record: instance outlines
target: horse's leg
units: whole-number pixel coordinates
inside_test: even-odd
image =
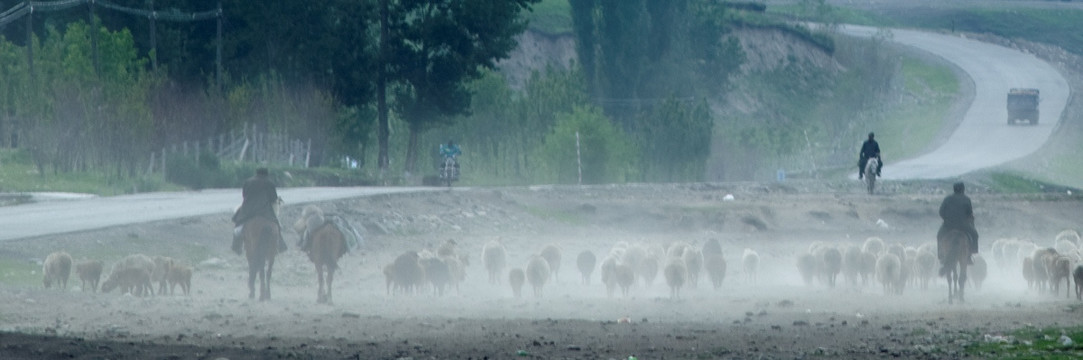
[[[249,298],[252,299],[254,298],[255,290],[255,281],[258,274],[259,269],[253,260],[249,259],[249,273],[248,286],[250,291],[249,294]]]
[[[317,275],[318,284],[317,299],[317,303],[325,303],[324,275],[324,267],[317,263],[315,264]]]
[[[275,255],[272,253],[268,257],[266,268],[266,272],[264,280],[265,281],[263,289],[261,292],[261,300],[271,300],[271,289],[270,291],[272,272],[274,263]],[[278,252],[276,249],[272,248],[272,252]]]
[[[964,297],[966,278],[967,280],[967,267],[964,261],[966,260],[960,260],[960,268],[959,285],[958,296],[961,303],[965,302]]]
[[[335,263],[328,266],[327,272],[326,291],[326,296],[325,294],[327,304],[333,304],[332,293],[332,287],[335,269]]]

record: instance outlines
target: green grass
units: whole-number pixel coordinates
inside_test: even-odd
[[[572,32],[572,21],[570,7],[568,0],[543,0],[533,6],[533,11],[526,14],[531,29],[544,33],[553,35],[562,34],[567,34]]]
[[[586,221],[582,218],[570,212],[536,207],[524,207],[524,210],[531,215],[547,220],[553,220],[573,225],[585,225]]]
[[[979,8],[962,8],[928,12],[920,12],[900,11],[893,14],[895,21],[915,27],[981,33],[989,33],[1008,38],[1020,38],[1059,46],[1075,54],[1083,55],[1083,31],[1079,31],[1079,24],[1083,24],[1083,11],[1076,9]]]
[[[42,286],[42,269],[40,265],[31,262],[27,260],[0,259],[0,284],[5,286],[26,287],[38,287]]]
[[[882,132],[891,136],[878,137],[884,149],[891,149],[890,156],[895,159],[907,158],[918,154],[930,144],[943,126],[943,121],[953,104],[959,91],[959,80],[947,66],[926,63],[913,58],[903,58],[901,64],[901,70],[906,92],[917,95],[921,102],[915,106],[904,106],[889,114],[880,126]]]
[[[996,342],[979,341],[966,348],[966,353],[981,358],[1041,359],[1078,359],[1083,357],[1083,333],[1083,327],[1037,329],[1032,327],[1013,330],[1006,338],[1013,340],[1006,343]],[[1071,338],[1074,344],[1068,346],[1062,345],[1059,341],[1062,334]]]
[[[44,175],[35,167],[28,151],[13,149],[0,149],[0,192],[69,192],[95,194],[103,196],[125,194],[140,191],[153,191],[169,189],[179,189],[179,187],[169,185],[160,180],[152,179],[125,179],[119,180],[100,172],[56,173],[46,170]]]

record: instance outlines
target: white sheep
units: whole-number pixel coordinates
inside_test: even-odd
[[[525,282],[525,273],[523,269],[519,268],[512,268],[509,273],[509,283],[512,289],[515,298],[521,298],[522,288]]]
[[[482,253],[482,262],[489,275],[489,280],[490,284],[496,284],[500,282],[501,278],[501,274],[506,264],[506,251],[499,239],[490,241],[483,246]]]
[[[861,266],[861,248],[853,244],[847,244],[843,251],[841,269],[845,279],[851,286],[856,285],[859,277]]]
[[[606,289],[607,297],[612,297],[613,293],[618,285],[617,276],[618,257],[610,255],[603,260],[601,266],[601,280]]]
[[[885,247],[884,241],[878,237],[870,237],[865,240],[862,249],[862,251],[872,253],[878,257],[884,251]]]
[[[48,254],[43,264],[43,283],[45,288],[50,288],[54,282],[62,289],[66,289],[68,280],[72,269],[72,259],[70,255],[63,251],[59,251]]]
[[[577,267],[581,274],[583,284],[590,284],[590,278],[596,265],[597,259],[593,252],[589,250],[583,250],[577,257]]]
[[[878,260],[878,256],[871,252],[862,251],[861,256],[861,268],[859,272],[862,279],[862,285],[868,285],[869,281],[875,276],[876,272],[876,264]]]
[[[742,258],[742,268],[745,274],[746,280],[750,283],[755,284],[757,280],[757,275],[759,264],[759,256],[757,252],[751,249],[747,248],[744,251]]]
[[[835,246],[825,246],[821,251],[820,262],[821,260],[821,272],[826,284],[830,287],[834,287],[836,284],[836,279],[842,268],[842,254]]]
[[[929,282],[937,275],[939,267],[939,260],[934,252],[924,249],[920,249],[915,259],[916,269],[916,277],[919,281],[920,285],[922,289],[928,289]]]
[[[703,265],[703,258],[701,252],[693,247],[685,247],[682,258],[684,262],[687,274],[686,281],[692,288],[696,288],[698,285],[698,281]]]
[[[820,261],[815,255],[806,252],[798,256],[796,263],[799,272],[805,285],[812,285],[813,280],[820,272]]]
[[[703,254],[703,267],[715,290],[718,290],[722,284],[726,274],[726,267],[727,265],[723,255],[721,252],[712,252]]]
[[[968,281],[973,284],[976,289],[980,290],[984,281],[987,277],[988,271],[988,264],[984,257],[980,254],[975,253],[971,257],[973,264],[968,266]],[[1067,272],[1065,276],[1067,276]]]
[[[880,256],[876,264],[876,272],[878,281],[882,284],[885,294],[901,294],[902,291],[899,283],[902,276],[902,262],[896,254],[886,253]]]
[[[554,280],[558,280],[558,273],[561,266],[562,250],[558,244],[547,244],[540,252],[540,256],[547,261]]]
[[[666,282],[671,290],[671,299],[680,299],[679,292],[686,282],[687,272],[683,259],[676,257],[670,257],[663,271]]]

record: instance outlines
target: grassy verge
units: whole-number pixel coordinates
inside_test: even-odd
[[[34,166],[29,154],[25,151],[10,149],[0,149],[0,192],[68,192],[85,193],[101,195],[117,195],[143,191],[176,190],[180,187],[170,185],[159,179],[155,178],[118,179],[101,172],[53,173],[47,171],[44,175]]]
[[[568,0],[543,0],[533,6],[533,11],[526,14],[531,29],[544,33],[553,35],[558,34],[572,33],[572,22],[570,8]]]
[[[38,287],[42,286],[42,269],[40,265],[31,262],[27,260],[19,259],[20,260],[12,259],[0,258],[0,284],[5,286],[24,287]],[[71,280],[69,278],[69,286]]]
[[[880,127],[887,136],[879,137],[883,149],[890,149],[891,157],[897,160],[918,155],[929,146],[942,128],[944,119],[948,114],[960,91],[959,80],[948,66],[923,62],[917,59],[908,57],[901,60],[901,69],[905,92],[919,97],[915,106],[901,106],[887,114]]]

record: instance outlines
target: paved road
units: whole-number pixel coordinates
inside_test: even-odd
[[[225,189],[194,192],[167,192],[105,197],[78,198],[67,200],[55,200],[12,206],[0,207],[0,242],[15,239],[103,228],[112,226],[219,213],[228,214],[241,202],[240,189]],[[289,205],[381,194],[439,190],[435,188],[392,188],[370,187],[332,188],[315,187],[311,188],[284,188],[279,190],[280,197]]]
[[[957,129],[941,147],[931,152],[911,159],[890,163],[883,174],[885,179],[937,179],[954,177],[976,170],[996,166],[1028,155],[1040,148],[1057,126],[1071,91],[1065,79],[1049,64],[1031,55],[1007,48],[951,35],[893,29],[893,41],[929,52],[957,65],[971,77],[975,86],[974,100]],[[1039,88],[1041,92],[1039,109],[1041,118],[1037,126],[1007,125],[1006,94],[1013,87]],[[845,33],[858,36],[871,36],[877,29],[867,27],[847,26],[841,30]],[[891,149],[884,149],[887,154]]]

